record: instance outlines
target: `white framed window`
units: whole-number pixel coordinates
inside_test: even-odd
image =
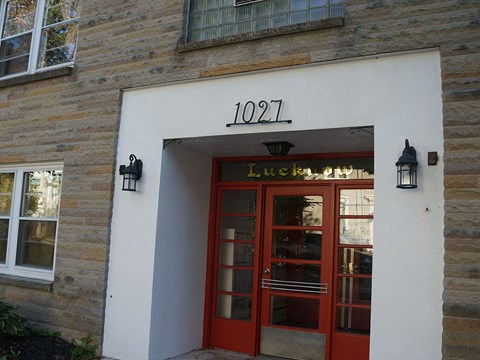
[[[0,168],[0,274],[6,274],[48,280],[53,280],[54,275],[55,257],[63,168],[61,164],[53,165],[42,165]]]
[[[79,17],[79,0],[0,0],[0,79],[34,73],[58,67],[72,66],[74,62],[77,44]]]
[[[344,0],[189,0],[189,15],[187,21],[187,42],[194,42],[214,39],[282,27],[343,17],[344,13]]]

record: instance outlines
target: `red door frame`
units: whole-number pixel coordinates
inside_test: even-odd
[[[212,333],[211,329],[213,314],[213,302],[212,295],[215,288],[214,277],[214,265],[215,255],[217,218],[218,204],[217,190],[219,186],[235,188],[243,186],[250,187],[258,185],[257,205],[260,200],[259,219],[263,218],[262,211],[265,199],[264,190],[265,186],[312,185],[331,186],[333,193],[332,200],[334,204],[331,209],[335,209],[335,216],[329,216],[332,230],[337,234],[338,212],[337,189],[350,186],[359,187],[373,188],[373,180],[342,180],[332,181],[328,180],[312,181],[285,181],[241,182],[220,182],[219,164],[233,162],[278,160],[278,158],[267,156],[253,157],[217,158],[212,160],[212,178],[211,185],[207,253],[207,263],[204,312],[203,348],[212,348]],[[281,158],[284,160],[297,160],[339,158],[352,158],[373,157],[373,152],[358,152],[356,153],[314,154],[300,155],[290,155]],[[260,311],[252,319],[257,329],[254,353],[246,352],[252,355],[258,355],[260,346],[260,325]],[[334,309],[335,301],[331,300],[331,331],[334,332],[335,320]],[[325,358],[330,360],[330,351],[332,343],[331,339],[327,343]],[[363,345],[366,336],[353,336],[352,346],[358,339]],[[335,244],[333,266],[337,266],[337,253],[338,249]],[[261,299],[258,295],[254,305],[259,307]],[[336,291],[336,283],[332,277],[332,291]],[[263,221],[257,228],[263,235]],[[257,251],[256,257],[262,258],[263,254]],[[261,275],[257,274],[254,278],[258,280]],[[262,267],[257,266],[259,273]],[[253,285],[258,287],[258,282]],[[334,239],[338,239],[335,234]]]

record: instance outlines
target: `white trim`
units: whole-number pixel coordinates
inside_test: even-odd
[[[44,171],[49,170],[62,171],[62,183],[63,181],[63,163],[47,163],[16,165],[0,165],[0,173],[14,173],[14,181],[10,213],[10,217],[1,217],[9,220],[9,226],[7,240],[6,259],[5,264],[0,264],[0,274],[19,276],[50,281],[53,281],[56,262],[58,231],[60,220],[59,218],[61,201],[55,218],[38,217],[36,218],[20,216],[20,212],[22,207],[24,187],[23,179],[25,173],[35,171]],[[56,223],[52,268],[51,270],[37,268],[30,266],[20,266],[16,265],[16,256],[18,244],[18,235],[20,220],[31,219],[38,221],[47,221]],[[62,185],[61,183],[59,193],[60,200]]]

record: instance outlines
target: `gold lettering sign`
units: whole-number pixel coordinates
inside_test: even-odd
[[[276,178],[276,177],[285,178],[289,177],[294,179],[298,178],[307,179],[328,179],[343,178],[352,174],[355,168],[351,165],[347,166],[336,166],[338,167],[325,166],[321,168],[316,168],[299,166],[297,163],[293,163],[290,167],[280,165],[277,167],[258,167],[256,163],[252,162],[247,164],[247,178],[263,179]]]

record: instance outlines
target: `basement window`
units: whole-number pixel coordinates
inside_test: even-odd
[[[189,12],[187,28],[187,42],[199,42],[274,29],[297,26],[303,24],[319,22],[335,18],[342,18],[344,11],[343,0],[189,0]]]

